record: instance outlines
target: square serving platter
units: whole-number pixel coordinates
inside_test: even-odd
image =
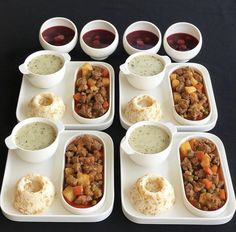
[[[53,157],[46,161],[38,164],[27,163],[19,158],[13,150],[9,150],[2,184],[0,204],[1,202],[1,209],[4,215],[9,219],[14,221],[37,222],[96,222],[104,220],[111,214],[114,202],[114,146],[111,137],[106,133],[98,131],[79,130],[68,131],[70,130],[62,132],[60,136],[59,146]],[[96,211],[92,213],[84,215],[75,215],[65,209],[61,203],[60,194],[60,180],[62,163],[64,158],[64,146],[66,141],[71,137],[77,135],[84,134],[88,133],[102,138],[106,146],[106,175],[107,191],[104,205]],[[29,173],[37,173],[49,177],[55,186],[56,192],[55,198],[51,206],[42,213],[38,215],[24,215],[17,211],[13,206],[15,187],[18,180]]]
[[[123,212],[128,219],[136,223],[143,224],[194,224],[209,225],[224,224],[231,220],[235,212],[236,206],[235,195],[230,174],[226,155],[223,143],[217,136],[209,133],[197,132],[177,132],[174,136],[172,149],[168,158],[161,164],[153,168],[148,168],[137,165],[128,157],[120,147],[121,193],[122,208]],[[218,216],[213,218],[198,217],[193,214],[185,207],[183,199],[183,191],[181,188],[181,176],[178,165],[178,150],[179,144],[182,140],[190,135],[198,137],[206,137],[215,143],[221,156],[221,164],[224,171],[225,177],[229,192],[228,193],[229,201],[224,212]],[[164,214],[156,216],[147,216],[135,210],[130,201],[130,194],[131,188],[138,178],[149,173],[154,173],[165,177],[172,185],[174,189],[176,198],[175,203],[171,209],[170,209]]]
[[[187,63],[186,66],[190,66],[195,68],[201,71],[204,77],[204,81],[208,88],[208,97],[211,101],[211,106],[212,114],[210,120],[206,124],[198,125],[182,125],[176,121],[172,112],[172,105],[171,100],[172,94],[170,92],[168,84],[169,78],[168,74],[171,69],[178,68],[184,65],[181,63],[173,63],[168,65],[166,69],[164,78],[161,84],[155,88],[150,90],[140,90],[133,87],[128,81],[124,74],[120,70],[119,77],[119,99],[120,97],[119,105],[119,109],[120,121],[123,128],[128,129],[132,124],[125,119],[124,113],[124,109],[126,105],[132,98],[141,94],[147,94],[153,96],[159,103],[161,107],[162,113],[162,117],[160,121],[169,122],[175,125],[178,131],[208,131],[214,128],[216,124],[218,118],[218,114],[215,99],[213,90],[210,76],[208,71],[203,65],[195,63]]]
[[[21,121],[28,118],[27,113],[27,106],[32,97],[42,92],[48,91],[56,94],[62,98],[66,106],[66,110],[64,115],[62,121],[66,128],[71,130],[76,129],[95,130],[93,129],[100,130],[104,130],[111,126],[114,118],[115,108],[114,103],[115,105],[115,76],[113,67],[109,64],[104,62],[79,61],[72,61],[68,63],[67,62],[65,75],[63,79],[59,84],[52,88],[44,89],[35,87],[23,76],[17,105],[16,114],[17,120]],[[102,65],[106,67],[110,71],[111,75],[110,79],[111,89],[111,97],[110,101],[111,107],[111,111],[109,116],[104,122],[95,124],[84,124],[80,123],[73,117],[72,110],[72,99],[74,92],[74,75],[77,68],[87,62],[93,65]]]

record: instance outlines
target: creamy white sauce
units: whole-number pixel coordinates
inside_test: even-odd
[[[135,57],[128,62],[128,68],[131,73],[142,76],[151,76],[155,75],[159,73],[164,69],[164,65],[161,60],[160,61],[157,57],[150,55],[141,55]]]
[[[54,142],[54,141],[56,137],[56,132],[54,128],[48,124],[39,122],[34,122],[36,123],[31,123],[26,125],[19,129],[17,133],[16,132],[15,141],[17,146],[26,150],[37,150],[42,149],[47,147]]]
[[[42,75],[48,75],[54,73],[58,71],[62,68],[63,64],[63,62],[61,58],[57,56],[49,54],[45,55],[40,55],[32,59],[28,64],[28,68],[32,73]]]
[[[170,142],[170,138],[166,131],[163,130],[163,129],[156,126],[148,125],[143,125],[133,130],[133,131],[130,135],[128,141],[129,145],[136,151],[146,154],[151,154],[160,152],[167,148]]]

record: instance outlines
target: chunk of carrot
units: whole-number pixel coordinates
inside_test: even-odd
[[[205,177],[202,181],[202,182],[204,185],[206,189],[210,189],[212,186],[212,182],[206,178]]]

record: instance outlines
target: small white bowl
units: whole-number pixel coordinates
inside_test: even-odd
[[[171,123],[165,123],[153,121],[142,121],[132,125],[127,131],[124,139],[121,144],[121,148],[125,153],[127,155],[137,164],[141,166],[148,167],[155,167],[159,164],[166,160],[171,150],[173,141],[173,137],[177,130]],[[169,138],[169,143],[167,147],[163,150],[157,153],[146,154],[141,152],[137,151],[130,146],[129,141],[128,143],[131,134],[134,130],[141,127],[146,125],[147,126],[154,126],[162,129],[168,134]]]
[[[68,53],[76,46],[78,39],[78,32],[76,27],[74,23],[70,20],[66,18],[62,17],[53,17],[55,18],[51,18],[44,22],[41,27],[39,33],[39,40],[42,47],[47,50],[51,50],[60,52],[64,53]],[[46,41],[43,36],[43,32],[48,29],[56,26],[62,26],[67,27],[73,30],[75,33],[71,41],[63,45],[59,46],[51,44]]]
[[[53,121],[49,119],[44,118],[32,117],[34,118],[29,118],[24,120],[20,122],[14,127],[10,136],[9,136],[5,139],[5,143],[9,149],[15,150],[17,155],[23,160],[32,163],[37,163],[42,162],[52,157],[56,150],[58,146],[59,140],[59,136],[64,130],[64,125],[59,121]],[[27,150],[17,146],[15,139],[16,135],[19,130],[19,129],[28,124],[34,123],[36,122],[40,122],[48,124],[54,128],[56,132],[56,138],[53,143],[48,146],[48,147],[38,150]]]
[[[95,118],[87,118],[79,115],[75,110],[75,101],[72,97],[72,113],[74,118],[79,122],[83,124],[96,124],[104,122],[109,117],[111,110],[111,83],[110,81],[109,90],[109,107],[105,114],[102,115],[102,116]],[[77,79],[77,75],[81,67],[78,67],[75,72],[74,77],[74,88],[75,90],[75,84]],[[110,69],[102,65],[96,64],[96,66],[98,66],[105,67],[109,72],[109,76],[111,79],[111,74]],[[74,92],[76,91],[72,91]]]
[[[123,35],[123,44],[124,48],[129,55],[131,55],[137,52],[145,51],[148,52],[152,53],[156,53],[159,51],[162,41],[162,36],[160,31],[158,27],[152,23],[147,21],[137,21],[128,26]],[[128,42],[127,37],[130,33],[134,32],[136,31],[147,31],[152,33],[158,37],[158,41],[157,42],[154,46],[148,49],[138,49],[134,47]]]
[[[64,77],[66,64],[67,63],[69,62],[71,58],[69,54],[65,53],[61,53],[54,51],[46,50],[42,50],[33,53],[27,57],[23,64],[22,63],[19,67],[20,72],[25,75],[23,77],[27,78],[33,86],[40,88],[50,88],[56,85],[61,82]],[[57,71],[57,72],[50,74],[46,75],[42,75],[33,73],[28,69],[28,65],[31,60],[36,57],[42,55],[54,55],[58,57],[62,60],[63,64],[62,68]]]
[[[210,139],[206,136],[188,136],[181,140],[178,147],[178,160],[180,179],[182,194],[183,199],[185,207],[192,213],[197,216],[199,217],[210,218],[216,217],[224,212],[227,206],[229,201],[228,190],[228,183],[226,183],[226,180],[224,172],[222,165],[222,160],[219,148],[218,149],[217,141],[214,141]],[[187,141],[188,141],[194,138],[205,138],[211,140],[216,146],[219,156],[225,183],[225,187],[226,191],[227,199],[224,205],[220,208],[216,210],[209,211],[205,211],[197,208],[190,203],[186,196],[185,191],[183,177],[181,166],[180,153],[179,151],[180,145]]]
[[[119,39],[119,37],[117,29],[116,30],[115,26],[108,22],[103,20],[95,20],[86,24],[82,29],[80,35],[80,43],[81,47],[85,53],[95,60],[103,60],[105,59],[115,51],[118,45]],[[112,43],[106,47],[102,48],[94,48],[86,44],[83,38],[83,37],[85,34],[86,33],[94,30],[104,30],[109,31],[115,35],[114,39]]]
[[[138,89],[145,90],[153,89],[160,85],[164,77],[166,67],[172,62],[168,56],[161,56],[157,54],[153,54],[148,52],[137,52],[127,58],[124,64],[120,65],[120,70],[123,72],[127,79],[130,84],[134,87]],[[146,76],[142,76],[134,73],[130,70],[129,71],[129,66],[128,64],[134,59],[136,59],[141,56],[146,56],[153,57],[160,62],[163,66],[162,70],[157,74],[153,75]],[[139,62],[140,63],[135,66],[144,66],[143,63]],[[155,64],[151,65],[154,66]]]
[[[163,45],[166,52],[174,61],[179,62],[186,62],[195,57],[199,52],[202,46],[202,36],[200,31],[197,27],[192,24],[185,22],[179,22],[170,26],[166,31],[163,38]],[[195,37],[198,41],[198,43],[193,49],[185,51],[180,51],[176,50],[170,46],[168,42],[167,43],[167,38],[171,35],[175,34],[177,33],[184,33],[189,34]]]
[[[61,178],[60,195],[61,201],[63,205],[66,209],[74,214],[79,214],[84,215],[92,213],[99,209],[103,206],[105,202],[107,189],[106,178],[106,161],[105,163],[106,157],[106,147],[105,143],[102,138],[99,137],[94,135],[91,133],[86,133],[87,135],[91,135],[97,139],[98,140],[102,142],[103,146],[104,154],[104,158],[103,156],[104,161],[103,178],[104,178],[103,182],[103,195],[99,202],[95,205],[87,208],[82,208],[74,207],[68,203],[67,202],[64,197],[63,194],[64,173],[65,163],[65,155],[67,146],[74,140],[78,137],[85,135],[86,134],[79,134],[72,137],[68,139],[65,143],[64,150],[64,154],[62,167],[61,174]]]
[[[204,69],[200,68],[202,67],[197,68],[193,66],[190,64],[182,64],[179,66],[171,69],[168,74],[168,83],[169,89],[171,96],[171,103],[172,107],[171,107],[173,115],[176,121],[180,123],[182,125],[188,125],[199,126],[208,123],[212,115],[212,99],[209,98],[209,93],[208,95],[209,89],[209,87],[204,80]],[[203,79],[203,82],[207,97],[210,110],[209,114],[204,118],[200,120],[190,120],[180,116],[176,111],[173,97],[173,93],[171,85],[170,75],[176,70],[180,68],[186,67],[187,66],[188,66],[195,70],[202,75]]]

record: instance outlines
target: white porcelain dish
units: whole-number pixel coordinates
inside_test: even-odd
[[[103,144],[104,154],[104,185],[103,187],[104,189],[102,197],[98,203],[93,206],[86,208],[84,208],[74,207],[69,204],[68,204],[63,195],[63,186],[64,180],[65,160],[65,155],[67,146],[78,137],[85,135],[80,133],[78,136],[78,134],[73,136],[67,140],[64,146],[64,157],[63,162],[61,168],[61,189],[60,193],[61,201],[64,207],[71,212],[75,214],[84,215],[90,214],[96,211],[101,208],[104,204],[106,198],[107,188],[106,182],[107,178],[106,173],[106,163],[107,157],[106,159],[107,153],[106,143],[103,140],[101,136],[96,135],[96,136],[91,133],[84,133],[87,135],[92,135],[92,136]]]
[[[120,162],[121,184],[121,199],[123,212],[128,219],[136,223],[143,224],[175,224],[214,225],[227,223],[233,218],[236,208],[235,194],[234,191],[230,174],[226,156],[224,146],[220,139],[216,136],[212,134],[199,132],[177,132],[174,137],[173,144],[171,152],[166,161],[162,163],[162,164],[152,168],[146,168],[136,165],[120,148]],[[224,169],[225,177],[228,187],[228,191],[229,203],[223,213],[213,218],[208,218],[194,215],[185,207],[183,199],[183,194],[180,181],[182,177],[178,169],[178,153],[177,151],[180,141],[189,136],[194,136],[200,137],[203,136],[208,138],[216,143],[221,153],[222,162],[222,166]],[[141,176],[142,176],[148,173],[152,173],[160,175],[168,179],[174,188],[176,199],[175,203],[171,209],[165,214],[157,216],[145,216],[134,209],[130,201],[130,189],[133,183]]]
[[[217,109],[213,90],[210,76],[207,70],[203,65],[195,63],[187,63],[197,69],[201,70],[204,75],[205,79],[205,83],[207,87],[209,100],[211,101],[211,106],[212,114],[209,120],[206,124],[196,125],[181,125],[175,118],[172,111],[172,105],[171,101],[172,99],[172,95],[170,92],[168,85],[169,78],[168,75],[170,69],[176,69],[182,65],[181,63],[173,63],[168,66],[165,73],[164,78],[160,86],[150,90],[144,91],[139,90],[130,85],[125,76],[120,71],[119,78],[119,99],[120,97],[119,106],[119,112],[121,125],[127,130],[132,124],[125,119],[124,112],[124,108],[130,99],[141,94],[148,94],[156,98],[156,99],[160,104],[162,113],[162,117],[160,121],[166,122],[170,122],[176,126],[178,131],[207,131],[213,129],[217,121],[218,117],[218,113]]]
[[[140,52],[132,54],[132,55],[127,58],[124,64],[120,65],[120,69],[122,72],[126,77],[129,83],[134,87],[141,90],[147,90],[152,89],[158,86],[162,83],[164,76],[166,68],[171,62],[170,58],[167,56],[161,56],[157,54],[154,54],[150,53],[143,51],[145,52]],[[129,65],[128,64],[133,60],[138,58],[136,57],[141,57],[144,56],[148,56],[156,59],[163,66],[159,73],[158,73],[154,75],[145,76],[139,75],[133,72],[129,69]],[[139,66],[144,66],[144,63]],[[154,66],[153,63],[152,66]]]
[[[118,45],[119,39],[119,35],[117,30],[114,25],[107,21],[103,20],[94,20],[89,22],[82,28],[82,29],[80,33],[80,43],[81,47],[85,53],[95,60],[103,60],[105,59],[113,53],[116,49]],[[106,30],[112,32],[115,36],[115,37],[112,43],[106,47],[102,48],[93,48],[86,44],[83,38],[84,34],[92,30],[98,30],[98,29],[102,30]]]
[[[114,202],[114,146],[111,138],[107,133],[96,131],[64,131],[61,135],[58,149],[55,156],[48,160],[44,165],[38,164],[33,165],[23,161],[16,156],[15,157],[14,151],[9,150],[2,184],[1,195],[1,209],[4,215],[9,219],[14,221],[37,222],[96,222],[104,220],[111,214]],[[107,189],[105,201],[104,205],[99,209],[92,213],[85,215],[79,215],[73,214],[64,208],[61,202],[59,191],[61,187],[60,173],[62,164],[62,158],[64,158],[64,145],[67,140],[73,136],[79,134],[91,133],[103,139],[103,140],[106,145],[106,153],[109,154],[106,158],[106,171],[107,175],[106,177]],[[30,172],[36,172],[49,177],[56,189],[56,195],[52,205],[40,215],[24,215],[20,213],[14,208],[12,204],[14,197],[14,191],[16,183],[19,178],[29,173]],[[13,176],[12,171],[18,169]]]
[[[24,76],[23,77],[28,79],[31,84],[36,87],[41,88],[50,88],[55,86],[60,83],[63,79],[65,74],[66,66],[66,65],[70,60],[71,59],[70,55],[66,53],[62,53],[54,51],[46,50],[42,50],[33,53],[26,58],[24,62],[24,63],[19,66],[19,69]],[[30,71],[28,67],[29,62],[33,59],[42,55],[53,55],[60,58],[62,62],[62,66],[59,70],[54,73],[46,75],[36,74]]]
[[[173,97],[173,93],[171,85],[170,75],[176,70],[176,68],[173,68],[168,71],[167,75],[169,91],[171,94],[171,106],[172,112],[176,121],[180,123],[182,125],[200,125],[200,126],[208,123],[211,118],[212,114],[212,112],[213,98],[208,96],[210,95],[208,93],[210,87],[208,83],[204,80],[208,77],[206,77],[208,74],[206,70],[203,66],[200,66],[196,69],[194,65],[193,66],[190,64],[181,64],[177,69],[185,67],[187,67],[185,66],[191,67],[201,74],[203,78],[203,82],[206,93],[208,100],[210,111],[207,117],[204,118],[200,120],[189,120],[180,116],[175,109],[175,106]]]
[[[107,120],[111,112],[111,104],[110,104],[112,97],[112,86],[110,81],[109,88],[109,107],[107,111],[107,112],[99,117],[95,118],[86,118],[78,114],[75,110],[75,101],[72,97],[72,108],[73,116],[78,122],[86,124],[97,124],[102,123]],[[77,78],[77,75],[80,69],[80,67],[75,71],[74,78],[74,93],[75,91],[76,82]],[[112,75],[111,70],[108,69],[109,73],[110,80]],[[100,67],[104,67],[106,66],[98,65]]]
[[[229,194],[228,182],[225,175],[226,170],[224,165],[222,165],[222,155],[221,152],[223,151],[218,148],[219,144],[217,140],[213,138],[211,141],[216,145],[216,148],[219,155],[221,167],[222,167],[222,175],[225,182],[224,189],[225,187],[227,199],[224,205],[220,208],[216,210],[208,211],[201,210],[193,206],[189,201],[186,196],[185,190],[183,177],[181,178],[180,179],[181,187],[182,191],[182,195],[184,203],[184,204],[188,210],[197,216],[202,217],[211,218],[216,217],[222,214],[225,210],[226,209],[229,202]],[[182,172],[181,165],[180,154],[179,149],[181,145],[182,144],[187,141],[194,138],[198,139],[207,138],[207,137],[202,135],[200,136],[188,136],[181,140],[177,148],[178,150],[178,164],[179,168],[178,168],[180,177],[181,176],[183,176]]]
[[[173,137],[174,135],[177,131],[175,127],[169,123],[165,123],[148,121],[144,121],[133,124],[128,130],[127,129],[126,135],[122,142],[121,143],[121,147],[125,152],[125,154],[131,158],[136,164],[146,167],[152,167],[157,165],[163,162],[166,160],[171,150],[173,141]],[[134,130],[139,130],[137,129],[143,126],[153,126],[157,128],[162,129],[169,137],[169,142],[167,147],[163,150],[157,153],[147,154],[137,151],[129,145],[129,139],[131,135]]]
[[[74,92],[74,73],[76,69],[80,66],[86,62],[80,61],[69,62],[66,66],[66,72],[64,78],[60,84],[52,88],[48,89],[48,91],[53,92],[62,98],[66,107],[66,109],[62,121],[65,126],[65,129],[79,129],[92,130],[94,129],[99,130],[103,130],[109,127],[112,123],[114,118],[115,102],[114,100],[115,96],[115,79],[114,70],[110,64],[103,62],[91,62],[91,64],[98,65],[104,65],[109,70],[111,74],[110,78],[111,92],[111,97],[110,101],[111,107],[111,111],[109,117],[103,122],[95,124],[89,124],[85,123],[85,124],[80,123],[74,118],[71,105],[72,99]],[[41,93],[41,89],[34,87],[24,78],[23,78],[19,95],[16,112],[16,116],[19,122],[27,118],[27,105],[31,98],[37,94]]]
[[[186,22],[177,22],[179,23],[172,24],[166,31],[163,37],[163,45],[166,52],[174,61],[183,63],[188,61],[193,58],[200,52],[202,45],[202,36],[200,30],[194,25],[190,23]],[[167,41],[167,38],[171,35],[176,33],[184,33],[189,34],[193,36],[199,41],[197,45],[193,49],[185,51],[179,51],[172,48]]]
[[[16,154],[23,160],[32,163],[39,163],[44,161],[48,159],[52,156],[53,156],[58,147],[59,139],[60,134],[64,131],[64,125],[59,121],[55,121],[48,119],[44,118],[32,117],[34,118],[29,118],[22,121],[17,124],[13,129],[11,135],[8,136],[5,140],[5,142],[8,148],[16,151]],[[23,127],[32,123],[44,123],[53,127],[56,133],[56,137],[54,141],[48,146],[42,149],[38,150],[29,150],[19,147],[16,142],[16,136],[18,131]]]
[[[66,18],[62,17],[53,17],[55,18],[51,18],[45,21],[40,28],[39,35],[39,41],[42,47],[47,50],[52,50],[65,53],[69,53],[76,45],[78,40],[78,32],[76,27],[74,23],[70,20]],[[72,40],[66,44],[59,46],[53,45],[49,43],[43,38],[42,33],[47,29],[56,26],[63,26],[67,27],[71,29],[75,32],[74,36]]]
[[[162,42],[162,36],[160,31],[158,27],[154,24],[150,22],[146,21],[136,21],[128,26],[123,35],[123,39],[122,40],[124,48],[129,55],[131,55],[137,52],[145,51],[148,52],[153,53],[157,53],[159,50],[161,46]],[[153,47],[144,50],[138,49],[130,45],[127,39],[127,35],[135,31],[147,31],[151,32],[157,36],[158,37],[158,41]]]

